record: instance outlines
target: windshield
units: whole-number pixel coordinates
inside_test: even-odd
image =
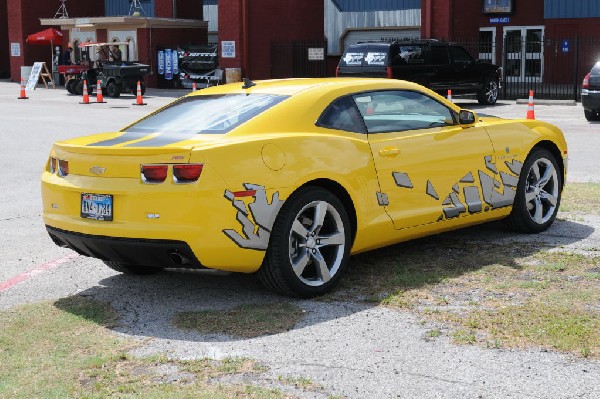
[[[186,97],[124,129],[126,132],[188,134],[192,133],[199,134],[224,134],[287,98],[287,96],[260,94],[229,94],[225,95],[206,95]]]

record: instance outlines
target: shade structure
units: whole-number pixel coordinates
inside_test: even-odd
[[[62,45],[63,36],[62,32],[53,28],[49,28],[42,31],[29,35],[26,40],[26,44],[51,45]]]

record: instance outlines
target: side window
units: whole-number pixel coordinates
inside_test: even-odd
[[[423,47],[416,45],[400,45],[399,55],[403,60],[406,64],[424,64],[424,58]]]
[[[455,113],[444,105],[429,97],[419,92],[411,91],[382,91],[354,95],[353,98],[364,120],[368,133],[394,132],[447,126],[456,124],[456,118]]]
[[[448,52],[445,46],[431,46],[431,64],[437,65],[441,65],[448,64],[450,63],[448,55]]]
[[[465,64],[469,63],[473,61],[473,59],[469,53],[463,48],[458,46],[450,46],[450,54],[453,61],[455,63],[461,64]]]
[[[319,118],[316,124],[321,127],[358,133],[364,133],[364,125],[351,97],[344,97],[337,99],[328,106]]]

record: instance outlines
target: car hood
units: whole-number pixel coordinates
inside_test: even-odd
[[[491,122],[503,120],[504,118],[487,114],[479,113],[477,113],[477,115],[480,121],[483,122]]]

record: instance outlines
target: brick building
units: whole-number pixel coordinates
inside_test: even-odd
[[[0,44],[0,74],[18,78],[20,66],[49,57],[47,49],[29,46],[24,43],[27,35],[49,26],[59,26],[69,39],[109,41],[133,32],[135,36],[135,57],[156,69],[156,49],[183,43],[219,42],[220,68],[240,68],[242,75],[257,79],[280,77],[332,75],[340,55],[345,47],[358,41],[415,37],[458,41],[468,45],[474,57],[503,66],[508,81],[571,83],[581,80],[583,73],[600,55],[596,41],[600,31],[600,2],[596,0],[582,0],[567,2],[563,0],[309,0],[140,0],[145,15],[138,17],[129,16],[130,0],[94,0],[66,1],[70,19],[59,21],[52,18],[60,2],[41,0],[0,0],[0,22]],[[20,56],[11,56],[11,49],[20,44]],[[156,76],[150,75],[148,84],[156,83]]]
[[[196,44],[207,43],[207,23],[202,20],[202,0],[138,0],[139,7],[133,8],[129,0],[81,1],[65,1],[68,18],[64,17],[54,18],[61,5],[61,1],[35,0],[0,0],[0,17],[4,11],[7,18],[0,18],[0,39],[2,50],[0,54],[0,71],[6,71],[13,81],[20,80],[20,66],[31,65],[37,61],[45,61],[49,67],[52,63],[51,52],[47,46],[30,45],[26,43],[27,36],[50,27],[60,29],[63,34],[63,49],[68,41],[76,44],[85,41],[109,42],[116,41],[130,41],[130,46],[126,50],[127,59],[147,63],[155,67],[157,48],[174,46],[181,43]],[[148,85],[156,86],[157,76],[153,71],[148,77]],[[178,19],[178,15],[185,16]]]

